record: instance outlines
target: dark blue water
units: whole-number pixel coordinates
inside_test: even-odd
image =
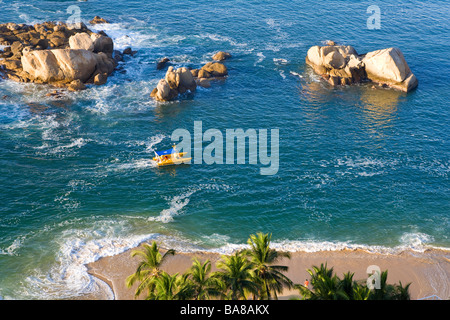
[[[97,289],[95,281],[87,274],[83,264],[122,251],[148,239],[158,239],[166,245],[182,250],[206,249],[227,252],[245,243],[249,234],[260,231],[273,233],[275,245],[288,250],[336,250],[355,247],[396,252],[404,248],[422,250],[431,246],[449,248],[450,172],[449,115],[450,86],[448,82],[450,33],[448,21],[449,4],[444,1],[399,1],[394,4],[380,4],[381,28],[373,31],[367,28],[369,2],[245,1],[222,2],[198,1],[171,1],[159,2],[90,0],[86,2],[68,1],[0,1],[0,21],[32,24],[50,20],[65,21],[77,12],[71,5],[78,6],[81,19],[86,23],[97,14],[113,23],[94,27],[113,37],[117,50],[130,46],[138,52],[134,57],[126,56],[122,72],[115,72],[106,85],[64,95],[60,100],[45,95],[53,89],[37,85],[0,81],[0,256],[0,296],[7,298],[39,298],[70,297]],[[226,129],[278,129],[280,137],[280,163],[277,175],[260,175],[261,164],[223,165],[194,164],[161,169],[151,162],[154,151],[171,147],[171,133],[180,127],[193,133],[194,121],[202,121],[203,130],[217,129],[225,134]],[[391,47],[399,47],[420,83],[417,90],[408,94],[364,85],[334,89],[320,80],[304,62],[307,49],[326,40],[351,45],[360,53]],[[201,67],[218,50],[229,51],[233,57],[226,61],[230,77],[168,103],[157,103],[148,96],[165,72],[156,70],[156,60],[168,55],[175,67]]]

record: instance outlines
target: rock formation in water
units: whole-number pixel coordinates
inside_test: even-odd
[[[3,52],[0,50],[0,70],[4,76],[16,81],[51,84],[57,87],[66,87],[72,90],[80,90],[85,88],[85,84],[104,84],[121,59],[120,53],[114,50],[113,40],[101,31],[97,33],[90,30],[82,23],[69,25],[61,22],[44,22],[33,26],[13,23],[0,24],[0,45],[5,46]]]
[[[182,94],[188,91],[193,92],[196,90],[197,85],[206,88],[211,87],[210,80],[221,79],[228,75],[228,68],[222,63],[214,61],[206,63],[202,68],[189,70],[188,68],[180,68],[175,70],[172,65],[168,69],[165,78],[159,81],[157,87],[152,90],[151,97],[152,97],[159,101],[169,101],[175,99],[180,94]],[[230,53],[226,53],[224,59],[231,57]],[[216,54],[214,57],[219,58]]]
[[[167,71],[164,79],[161,79],[158,83],[156,88],[152,90],[151,96],[160,101],[169,101],[174,99],[180,94],[182,94],[188,91],[195,92],[197,85],[189,69],[184,67],[175,70],[171,65]]]
[[[352,46],[335,45],[333,41],[324,46],[313,46],[307,51],[306,63],[312,67],[316,73],[320,75],[329,82],[332,86],[342,85],[346,85],[368,81],[400,90],[405,92],[409,92],[417,87],[418,81],[415,76],[411,71],[401,51],[397,48],[391,48],[379,50],[360,55],[356,51]]]

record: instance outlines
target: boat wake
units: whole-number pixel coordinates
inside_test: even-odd
[[[144,154],[143,158],[135,159],[127,162],[121,163],[115,163],[110,167],[114,171],[141,170],[144,169],[157,167],[157,163],[153,159],[155,149],[154,147],[161,142],[167,137],[161,134],[157,134],[159,135],[152,136],[149,140],[145,141],[135,141],[128,143],[131,145],[135,145],[143,146],[146,148],[142,151]]]
[[[157,221],[161,222],[166,223],[170,222],[174,220],[174,216],[181,214],[184,207],[188,205],[190,198],[197,190],[191,190],[180,195],[175,196],[170,200],[169,204],[169,208],[162,211],[159,216],[155,217],[149,217],[148,220],[151,221]]]

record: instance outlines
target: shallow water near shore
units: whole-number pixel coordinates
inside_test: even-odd
[[[449,115],[450,87],[446,71],[450,69],[446,44],[450,42],[448,18],[449,4],[439,1],[399,1],[395,5],[381,4],[381,30],[367,30],[367,7],[373,3],[354,1],[325,1],[316,4],[304,1],[251,1],[219,2],[215,5],[208,1],[167,1],[163,4],[140,1],[115,1],[113,7],[107,0],[71,1],[0,1],[0,23],[12,22],[31,24],[50,20],[65,21],[71,16],[66,9],[71,5],[79,6],[85,24],[96,15],[109,19],[110,24],[91,26],[95,30],[103,30],[113,38],[116,49],[133,48],[138,54],[128,57],[103,86],[91,87],[84,91],[64,94],[61,99],[45,96],[54,89],[43,86],[0,80],[0,297],[7,299],[51,299],[72,298],[98,290],[98,283],[87,272],[85,265],[104,256],[114,255],[153,239],[182,251],[203,249],[227,253],[245,244],[249,234],[260,231],[273,233],[274,246],[286,250],[315,251],[354,248],[395,253],[406,248],[421,251],[430,247],[449,248],[450,172]],[[155,151],[171,147],[170,136],[175,129],[183,128],[193,132],[194,121],[202,121],[203,129],[280,129],[280,165],[276,176],[260,175],[261,165],[196,165],[156,168],[151,161]],[[319,79],[305,63],[307,49],[326,40],[351,45],[360,53],[390,47],[399,47],[420,84],[416,90],[409,94],[362,85],[334,89]],[[157,103],[148,96],[166,70],[156,70],[156,60],[169,56],[174,67],[201,67],[219,50],[231,52],[233,58],[225,62],[229,77],[169,103]]]

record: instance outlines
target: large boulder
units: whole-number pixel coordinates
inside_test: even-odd
[[[181,94],[186,92],[187,91],[194,92],[196,89],[197,85],[189,69],[185,68],[180,68],[176,71],[179,76],[178,90]]]
[[[110,74],[114,71],[116,65],[115,60],[109,57],[106,53],[102,52],[95,54],[96,62],[96,73],[105,73],[109,75]]]
[[[38,82],[48,83],[62,81],[70,83],[75,80],[79,80],[83,82],[88,80],[96,69],[98,60],[97,55],[90,51],[80,49],[76,50],[72,49],[56,49],[52,50],[44,50],[30,51],[23,55],[21,59],[23,70],[30,75],[30,79],[35,80]]]
[[[206,64],[200,69],[202,69],[206,71],[211,74],[212,77],[222,77],[227,75],[228,73],[228,71],[225,65],[221,63],[217,62],[210,62]]]
[[[157,90],[156,96],[158,100],[164,101],[165,100],[169,100],[171,87],[170,86],[168,82],[164,79],[161,79],[158,83],[156,88]]]
[[[323,59],[324,66],[331,69],[341,69],[346,66],[346,62],[344,57],[339,51],[335,50],[337,51],[332,51],[326,55]]]
[[[69,45],[71,49],[82,49],[90,51],[94,51],[94,42],[89,34],[83,32],[81,33],[77,33],[73,35],[69,38]]]
[[[367,53],[363,58],[362,61],[364,63],[367,76],[372,81],[390,86],[407,92],[413,89],[418,85],[418,81],[415,76],[411,71],[406,61],[402,52],[397,48],[388,48]]]
[[[342,63],[342,59],[346,59],[352,55],[357,55],[356,50],[352,46],[332,45],[325,46],[314,46],[309,49],[307,53],[307,59],[311,63],[317,66],[325,66],[327,60],[328,62],[332,56],[335,59],[339,59],[340,63]]]
[[[113,41],[110,37],[106,36],[96,33],[92,33],[90,37],[93,42],[93,47],[94,45],[93,51],[99,53],[97,52],[102,52],[107,54],[107,55],[111,57],[113,53],[114,49],[114,46]]]

